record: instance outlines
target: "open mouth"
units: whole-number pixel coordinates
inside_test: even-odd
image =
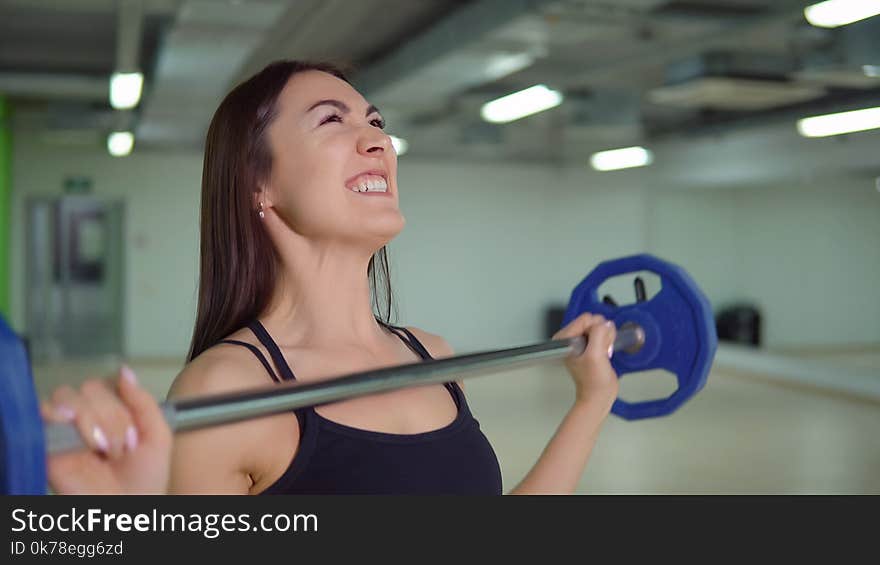
[[[354,192],[363,193],[373,192],[382,193],[387,193],[388,189],[388,184],[385,176],[369,173],[367,174],[362,174],[347,182],[346,187]]]
[[[387,176],[385,172],[381,170],[369,170],[361,173],[349,179],[345,184],[346,188],[354,192],[370,194],[387,194],[389,189],[388,186]]]

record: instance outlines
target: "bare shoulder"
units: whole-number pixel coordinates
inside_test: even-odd
[[[173,382],[168,393],[168,399],[174,399],[234,391],[268,385],[272,382],[270,377],[258,359],[244,347],[228,344],[218,344],[205,351],[185,366]]]
[[[291,419],[287,414],[208,427],[175,435],[169,488],[171,493],[227,493],[244,494],[265,483],[280,464],[271,457],[280,452],[274,449],[284,442],[276,438],[286,438],[289,443],[284,445],[284,453],[294,453],[299,435],[290,434],[290,426],[296,426],[296,421],[278,421],[279,417]],[[167,397],[176,400],[242,390],[270,385],[272,380],[258,359],[244,347],[228,344],[218,344],[205,351],[185,366],[173,382]]]
[[[438,359],[454,356],[455,352],[449,343],[442,337],[438,335],[430,333],[415,327],[407,326],[406,329],[410,331],[426,348],[433,358]],[[458,382],[460,388],[464,391],[464,383],[460,379]]]
[[[437,358],[449,357],[454,355],[453,349],[447,341],[442,337],[415,327],[406,326],[406,329],[410,331],[419,341],[421,341],[432,357]]]

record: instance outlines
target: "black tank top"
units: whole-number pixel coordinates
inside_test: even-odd
[[[500,468],[495,453],[470,411],[462,391],[456,382],[444,384],[458,407],[454,422],[440,429],[416,434],[395,434],[365,430],[344,425],[323,417],[311,407],[294,410],[300,429],[299,446],[292,462],[280,478],[260,494],[438,494],[501,495],[502,485]],[[244,346],[255,354],[276,383],[296,379],[277,345],[259,321],[255,321],[247,326],[266,348],[280,374],[280,380],[259,349],[245,342],[228,340],[220,342]],[[422,359],[432,358],[420,341],[407,329],[382,323]]]

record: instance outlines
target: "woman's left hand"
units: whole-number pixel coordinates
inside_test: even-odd
[[[618,377],[610,362],[613,345],[616,335],[616,329],[613,322],[607,321],[603,316],[585,313],[576,318],[556,333],[552,339],[574,338],[581,335],[586,336],[588,341],[585,351],[577,357],[567,356],[565,363],[576,385],[576,402],[599,401],[607,405],[609,411],[619,391]]]

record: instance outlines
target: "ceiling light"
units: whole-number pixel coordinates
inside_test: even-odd
[[[558,91],[550,89],[545,85],[541,84],[502,97],[484,104],[481,110],[481,115],[484,120],[493,123],[507,123],[557,106],[563,101],[563,95]]]
[[[409,144],[405,139],[390,135],[391,141],[397,155],[401,156],[407,152]]]
[[[108,151],[112,156],[119,157],[126,156],[130,154],[132,150],[134,142],[134,137],[132,133],[127,131],[122,132],[112,132],[107,139],[107,147]]]
[[[489,80],[497,80],[504,77],[519,71],[533,64],[536,59],[535,55],[528,53],[505,53],[492,56],[488,62],[485,71],[486,75]]]
[[[630,147],[598,152],[592,155],[590,159],[590,164],[595,170],[602,171],[606,171],[645,166],[653,163],[653,155],[651,151],[639,146]]]
[[[127,109],[134,108],[139,102],[141,95],[143,83],[143,74],[139,72],[133,73],[115,73],[111,76],[110,87],[110,101],[113,108],[118,109]]]
[[[802,118],[797,123],[797,130],[803,137],[824,137],[880,128],[880,107]]]
[[[828,28],[833,28],[849,24],[880,14],[880,0],[828,0],[804,8],[804,15],[808,22],[814,26]]]

